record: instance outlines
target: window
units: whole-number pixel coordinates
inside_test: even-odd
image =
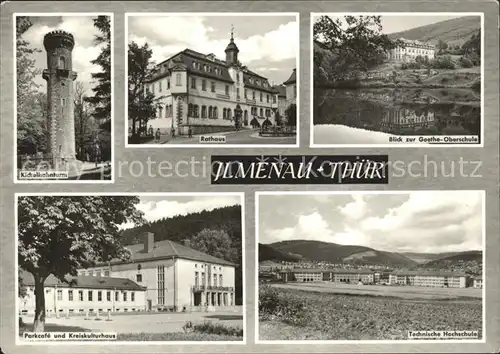
[[[167,78],[167,89],[170,89],[170,78]]]
[[[127,293],[125,290],[123,293],[123,301],[125,301],[126,303],[127,299]]]
[[[213,107],[213,109],[212,118],[216,118],[214,119],[218,118],[218,112],[217,107]]]
[[[261,91],[260,93],[260,102],[264,101],[263,100],[263,95]]]
[[[206,91],[206,81],[204,78],[202,81],[202,90],[205,91]]]
[[[263,110],[264,109],[260,108],[260,117],[263,117]]]
[[[196,78],[191,78],[191,87],[192,89],[196,89]]]
[[[109,303],[111,300],[111,291],[107,291],[106,298]]]
[[[236,82],[239,83],[240,82],[240,78],[239,73],[236,73]]]
[[[158,295],[157,293],[158,300],[158,304],[160,305],[164,305],[165,301],[165,267],[162,265],[157,267],[157,287]]]
[[[176,73],[176,86],[181,86],[181,73]]]
[[[214,278],[213,281],[214,287],[217,287],[217,281],[218,279],[216,274],[214,274]]]
[[[65,106],[66,102],[66,99],[65,98],[61,98],[61,105],[64,106]]]
[[[240,99],[240,95],[239,88],[236,88],[236,94],[238,101]]]
[[[62,297],[63,293],[62,295],[62,291],[63,290],[59,289],[57,291],[57,300],[60,301],[62,300]]]
[[[244,89],[244,97],[246,100],[247,96],[247,89]]]
[[[134,302],[135,300],[135,292],[131,292],[131,302]]]
[[[102,291],[98,291],[97,295],[97,299],[98,301],[102,301]]]
[[[137,274],[136,277],[136,281],[138,282],[142,282],[142,274]]]
[[[201,109],[201,118],[207,118],[207,110],[205,105],[203,105]]]
[[[162,83],[163,82],[159,81],[159,92],[162,92]]]
[[[274,94],[273,99],[273,103],[276,103],[276,97]]]
[[[62,69],[66,69],[66,62],[64,57],[62,55],[59,59],[59,67],[57,68]]]
[[[117,290],[115,293],[115,301],[119,301],[119,293]]]
[[[68,290],[68,299],[69,301],[73,301],[73,290]]]
[[[78,297],[79,301],[84,301],[84,295],[83,291],[80,290],[78,293]]]
[[[221,273],[219,276],[219,286],[221,286],[222,288],[223,284],[223,276]]]
[[[229,96],[229,85],[225,85],[225,95],[228,96]]]
[[[105,270],[104,272],[104,276],[107,277],[111,276],[110,275],[110,271],[109,270]]]
[[[88,293],[88,301],[93,301],[93,294],[92,290],[89,290]]]
[[[212,118],[213,107],[211,106],[209,106],[208,111],[208,118]],[[196,268],[196,265],[195,266]]]
[[[232,118],[231,113],[231,109],[227,109],[227,119],[230,120]]]
[[[255,100],[255,91],[253,91],[252,94],[252,99]]]
[[[205,279],[206,281],[205,275],[204,271],[203,273],[202,271],[201,276],[202,285],[205,285]]]
[[[269,103],[269,94],[267,94],[267,103]]]
[[[199,279],[198,274],[200,273],[196,272],[195,273],[195,287],[198,287],[199,285]]]
[[[215,86],[216,88],[215,84],[216,86],[215,82],[212,81],[211,84],[211,92],[215,92]]]

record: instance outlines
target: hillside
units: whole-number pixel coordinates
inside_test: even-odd
[[[420,264],[424,264],[435,260],[444,258],[452,256],[458,254],[459,252],[437,253],[421,253],[409,252],[400,253],[406,257],[411,259]]]
[[[437,265],[441,263],[452,263],[475,262],[482,262],[482,251],[469,251],[465,252],[461,252],[449,255],[445,255],[444,257],[430,261],[425,265],[430,266]]]
[[[403,38],[411,40],[417,40],[437,44],[440,39],[450,45],[461,45],[466,42],[469,38],[481,28],[480,16],[467,16],[459,18],[448,20],[433,24],[419,27],[400,32],[389,34],[389,37],[394,39],[399,38]]]
[[[299,255],[292,254],[280,251],[275,249],[271,246],[264,244],[259,243],[258,248],[258,256],[259,262],[267,261],[271,260],[272,261],[296,262],[304,258]]]
[[[341,245],[333,243],[315,241],[299,240],[294,241],[284,241],[271,244],[272,248],[279,251],[289,253],[301,255],[306,259],[316,261],[324,261],[334,263],[368,264],[379,265],[388,265],[412,267],[417,263],[400,254],[376,250],[363,246]]]

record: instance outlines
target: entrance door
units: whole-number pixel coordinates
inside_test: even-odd
[[[153,300],[149,299],[147,301],[147,311],[152,311],[152,301]]]

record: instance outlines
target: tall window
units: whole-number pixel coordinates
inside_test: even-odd
[[[191,78],[191,87],[192,89],[196,89],[196,78]]]
[[[216,86],[215,82],[212,81],[211,84],[211,92],[215,92],[215,84]]]
[[[201,276],[202,285],[205,285],[205,279],[206,281],[205,277],[205,273],[203,272],[202,271]]]
[[[252,99],[255,100],[255,91],[253,91],[252,94]]]
[[[57,291],[57,300],[60,301],[62,300],[62,291],[63,290],[59,289]]]
[[[214,274],[213,283],[215,288],[216,286],[217,288],[217,283],[218,277],[217,279],[217,274]]]
[[[208,118],[212,118],[213,111],[213,107],[211,106],[209,106],[208,111]]]
[[[239,83],[240,82],[240,78],[239,73],[236,73],[236,82]]]
[[[267,94],[266,98],[267,96],[267,103],[269,103],[269,94]]]
[[[230,120],[232,118],[231,113],[231,109],[228,109],[227,112],[227,119]]]
[[[170,78],[167,78],[167,89],[170,89]]]
[[[228,96],[229,96],[229,85],[225,85],[225,95]]]
[[[244,89],[244,97],[246,100],[247,96],[247,89]]]
[[[123,293],[123,301],[125,301],[126,303],[127,299],[127,293],[125,290]]]
[[[73,301],[73,290],[68,290],[68,299],[69,301]]]
[[[159,92],[162,92],[162,82],[160,79],[159,84]]]
[[[196,272],[195,273],[195,287],[198,287],[199,285],[199,278],[198,274],[200,273]]]
[[[111,300],[111,291],[107,291],[106,298],[109,303]]]
[[[263,117],[263,110],[264,109],[260,108],[260,117]]]
[[[219,286],[221,286],[222,288],[223,284],[223,276],[221,273],[219,276]]]
[[[66,61],[64,57],[62,56],[60,57],[59,58],[59,64],[58,68],[61,69],[66,69]]]
[[[162,265],[157,267],[157,277],[158,304],[160,305],[164,305],[165,301],[165,267]]]
[[[205,105],[203,105],[201,109],[201,118],[207,118],[207,110]]]
[[[118,302],[119,300],[119,293],[117,290],[115,293],[115,301]]]
[[[205,91],[206,91],[206,81],[204,78],[202,81],[202,90]]]
[[[237,99],[240,99],[240,95],[239,88],[236,88],[236,93]]]
[[[102,291],[98,291],[97,296],[98,301],[102,301]]]
[[[93,301],[93,292],[94,291],[90,290],[88,292],[88,301]]]
[[[263,100],[263,95],[261,91],[260,93],[260,102],[264,101]]]
[[[181,82],[181,73],[176,73],[176,86],[180,86],[182,85]]]
[[[134,302],[135,300],[135,292],[131,292],[131,302]]]
[[[78,297],[79,301],[84,301],[84,294],[82,290],[81,289],[78,293]]]
[[[218,111],[217,107],[213,107],[213,109],[212,118],[216,118],[214,119],[218,118]]]

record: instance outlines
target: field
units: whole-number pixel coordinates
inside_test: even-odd
[[[262,340],[405,340],[409,330],[478,330],[482,336],[482,310],[481,289],[438,289],[410,287],[374,286],[351,286],[340,287],[327,284],[309,285],[310,291],[303,290],[307,287],[301,284],[280,285],[277,287],[269,287],[261,286],[259,297],[259,335]],[[463,292],[460,290],[478,290]]]

